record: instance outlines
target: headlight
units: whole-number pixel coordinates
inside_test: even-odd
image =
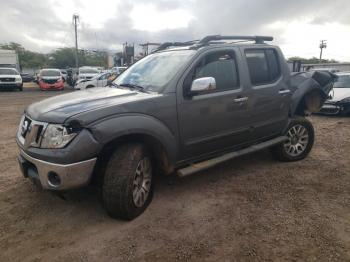
[[[21,82],[22,80],[22,78],[20,77],[15,77],[15,82]]]
[[[69,131],[67,128],[61,125],[49,124],[46,129],[41,143],[41,148],[62,148],[68,144],[77,134],[77,133]]]
[[[348,98],[345,98],[339,102],[343,103],[350,103],[350,97],[346,97]]]

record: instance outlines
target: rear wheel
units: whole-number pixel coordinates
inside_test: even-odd
[[[152,177],[153,173],[153,168],[150,153],[144,145],[134,143],[136,144],[126,144],[121,146],[114,152],[107,165],[102,185],[102,200],[105,208],[110,216],[114,218],[120,218],[126,220],[131,220],[142,214],[151,202],[153,195],[153,181]]]
[[[314,141],[314,130],[312,124],[306,118],[300,117],[301,118],[296,118],[291,121],[285,135],[288,138],[285,142],[271,148],[272,153],[278,160],[290,162],[291,161],[296,161],[304,159],[308,155],[312,148]]]

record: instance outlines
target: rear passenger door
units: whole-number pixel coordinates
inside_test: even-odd
[[[249,129],[246,114],[248,109],[246,100],[241,98],[246,97],[245,91],[242,86],[239,77],[239,72],[241,69],[241,56],[239,50],[229,49],[207,51],[198,57],[184,75],[182,80],[179,84],[177,96],[178,104],[178,117],[180,132],[182,143],[182,155],[186,158],[190,158],[223,150],[233,146],[238,145],[247,141],[249,137]],[[204,77],[211,77],[215,78],[217,88],[204,94],[200,94],[192,96],[187,95],[193,80]]]
[[[248,70],[248,82],[250,86],[249,102],[249,106],[251,125],[253,128],[253,139],[258,140],[270,137],[275,136],[282,132],[288,120],[289,107],[291,96],[288,83],[289,78],[289,72],[285,72],[285,68],[281,66],[285,63],[281,53],[277,49],[270,47],[264,48],[247,48],[243,49],[243,53]],[[287,75],[288,77],[283,77]]]

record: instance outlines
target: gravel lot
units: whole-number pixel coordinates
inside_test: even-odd
[[[21,176],[16,160],[17,150],[15,135],[19,120],[24,108],[31,103],[60,93],[56,92],[42,92],[34,88],[28,88],[23,92],[0,92],[0,261],[189,261],[350,261],[350,118],[312,116],[311,120],[315,126],[316,134],[315,146],[309,157],[302,161],[294,163],[282,163],[275,161],[267,151],[254,154],[231,161],[218,167],[184,179],[173,177],[160,178],[156,182],[156,190],[153,202],[143,215],[131,222],[118,221],[108,217],[97,200],[95,188],[90,187],[67,193],[64,200],[51,193],[38,190]]]

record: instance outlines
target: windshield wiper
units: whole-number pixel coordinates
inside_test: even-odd
[[[146,92],[144,87],[142,86],[137,85],[128,83],[124,83],[117,85],[119,86],[126,87],[134,89],[137,89],[143,92]]]

